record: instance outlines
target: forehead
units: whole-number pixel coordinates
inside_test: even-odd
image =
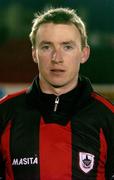
[[[77,40],[81,40],[80,33],[76,26],[73,24],[58,24],[50,23],[46,23],[41,25],[40,26],[38,30],[36,35],[36,39],[41,42],[42,41],[46,40],[49,41],[61,41],[59,40],[64,41]]]

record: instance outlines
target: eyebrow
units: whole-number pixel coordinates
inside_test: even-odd
[[[40,46],[44,44],[53,44],[49,41],[41,41],[39,44]]]
[[[64,44],[62,45],[69,44],[76,45],[76,43],[72,40],[68,41],[64,41],[59,43],[62,44]],[[52,42],[48,41],[41,41],[39,44],[40,46],[44,44],[54,44]]]
[[[67,41],[60,43],[63,44],[69,44],[76,45],[76,43],[74,41],[70,40],[71,41]]]

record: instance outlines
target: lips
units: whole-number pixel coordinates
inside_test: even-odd
[[[58,69],[53,69],[50,71],[55,72],[64,72],[64,70]]]
[[[66,71],[65,70],[61,69],[51,69],[51,73],[54,75],[57,75],[62,74]]]

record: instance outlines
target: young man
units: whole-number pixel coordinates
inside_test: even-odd
[[[87,41],[87,36],[85,26],[83,22],[73,9],[58,8],[56,9],[51,9],[44,13],[35,17],[30,37],[32,44],[32,53],[34,61],[37,63],[39,75],[34,80],[30,88],[24,91],[8,96],[1,101],[0,110],[0,171],[1,179],[12,180],[75,180],[109,180],[114,174],[114,109],[111,103],[93,91],[90,81],[86,78],[82,76],[79,76],[80,65],[86,62],[89,56],[90,50]]]

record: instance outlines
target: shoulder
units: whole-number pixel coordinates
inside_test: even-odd
[[[99,106],[103,108],[101,109],[106,109],[104,110],[108,109],[107,110],[112,112],[114,115],[114,105],[107,99],[103,96],[97,93],[98,92],[93,92],[92,91],[91,96],[96,102],[98,106],[99,108]]]
[[[22,91],[11,94],[10,94],[6,96],[1,99],[0,100],[0,126],[8,121],[14,116],[15,112],[19,110],[24,108],[26,103],[26,90],[27,89],[23,90]]]
[[[26,106],[26,89],[23,90],[12,94],[10,94],[6,96],[1,99],[0,100],[0,132],[2,132],[5,128],[8,122],[11,121],[12,121],[12,120],[15,116],[15,114],[19,111],[21,111],[21,113]]]
[[[21,91],[10,94],[7,95],[0,99],[0,108],[4,106],[11,105],[16,104],[14,103],[19,103],[19,99],[20,101],[23,97],[24,99],[24,97],[26,93],[26,89],[22,90]]]

